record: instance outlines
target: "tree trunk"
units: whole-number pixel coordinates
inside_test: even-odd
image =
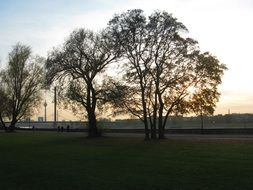
[[[159,132],[158,137],[160,139],[165,139],[165,134],[164,133],[165,129],[164,131],[163,120],[163,116],[160,117],[159,115],[159,129],[158,134]]]
[[[153,112],[154,110],[153,115],[153,126],[151,132],[151,139],[156,139],[157,137],[157,126],[156,128],[157,124],[157,109],[158,105],[157,98],[157,93],[155,93],[155,100],[154,107]]]
[[[144,111],[143,109],[144,118],[142,119],[144,119],[145,133],[145,140],[149,140],[150,138],[149,134],[148,121],[146,108],[146,104],[144,100],[143,103],[144,107],[143,105]]]
[[[151,139],[156,139],[157,138],[157,134],[156,123],[156,119],[155,117],[153,124],[153,126],[151,128]]]
[[[145,140],[149,140],[150,139],[148,125],[147,116],[148,115],[144,116],[144,120],[145,130]]]
[[[90,112],[92,113],[88,113],[88,136],[92,138],[94,137],[98,137],[102,135],[101,132],[102,131],[99,131],[97,127],[97,123],[96,116],[94,112]]]
[[[6,126],[4,121],[3,120],[2,115],[0,115],[0,121],[2,126],[6,131]]]
[[[158,136],[159,134],[158,138],[160,139],[164,139],[165,137],[164,130],[165,132],[163,125],[163,115],[162,114],[160,115],[159,113],[159,122],[158,120],[159,124],[158,122],[159,126],[158,125],[159,129],[158,127],[159,131],[157,132],[159,132]]]
[[[95,111],[96,107],[96,97],[94,89],[92,84],[92,80],[90,80],[87,84],[87,104],[86,109],[88,116],[88,136],[91,138],[97,137],[101,136],[101,131],[99,131],[97,127],[97,123]]]
[[[14,132],[15,130],[15,126],[17,122],[17,120],[16,119],[12,119],[12,120],[7,130],[9,132]]]
[[[145,89],[146,88],[142,87],[142,83],[141,85],[141,89],[142,99],[143,115],[144,119],[143,117],[144,122],[145,132],[145,140],[149,140],[150,139],[149,132],[148,124],[147,111],[146,103],[145,98]]]
[[[159,102],[160,106],[159,109],[158,124],[158,131],[159,129],[158,134],[159,132],[158,136],[159,134],[158,138],[160,139],[164,139],[165,137],[163,123],[163,113],[164,105],[160,92],[159,93]]]
[[[88,116],[88,136],[92,138],[93,137],[98,137],[102,135],[101,132],[100,130],[99,132],[97,125],[97,121],[96,117],[95,110],[91,108],[86,108],[86,109]]]

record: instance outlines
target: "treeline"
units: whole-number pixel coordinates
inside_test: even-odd
[[[220,63],[216,57],[207,52],[201,53],[196,40],[187,37],[187,28],[174,17],[166,12],[156,11],[147,18],[142,10],[135,9],[114,16],[109,22],[106,28],[99,32],[95,32],[84,28],[74,30],[60,47],[52,50],[45,61],[45,67],[38,64],[42,59],[30,59],[30,49],[18,43],[10,54],[8,68],[1,72],[1,88],[0,92],[2,97],[0,113],[1,122],[4,123],[4,118],[9,118],[12,122],[10,128],[14,127],[16,122],[27,114],[31,114],[33,109],[40,101],[40,89],[44,87],[57,86],[59,96],[66,107],[72,108],[74,113],[84,112],[88,119],[89,137],[101,136],[97,126],[97,114],[108,112],[114,115],[121,114],[130,114],[142,121],[145,128],[145,139],[164,138],[164,129],[169,116],[173,114],[179,115],[193,112],[201,116],[212,114],[220,95],[217,88],[221,81],[226,66]],[[118,69],[122,72],[116,77],[110,77],[106,75],[108,67]],[[39,72],[34,71],[39,67]],[[32,67],[29,65],[37,65]]]

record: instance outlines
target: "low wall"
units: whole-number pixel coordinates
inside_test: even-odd
[[[219,128],[221,129],[202,129],[204,130],[198,129],[166,129],[165,132],[167,134],[238,134],[247,135],[252,134],[253,136],[253,128],[237,128],[223,129]],[[103,131],[106,133],[139,133],[139,134],[143,133],[144,135],[144,129],[104,129]],[[28,128],[17,128],[17,130],[24,131],[33,131],[31,130],[38,131],[58,131],[58,129],[56,128],[34,128],[36,129]],[[71,128],[70,127],[69,132],[86,132],[88,131],[87,128]],[[67,131],[66,127],[65,129],[64,127],[64,132]],[[0,128],[0,130],[3,130],[3,128]]]
[[[171,134],[253,134],[253,128],[221,128],[218,128],[214,129],[202,129],[204,130],[198,129],[166,129],[166,133]]]
[[[202,129],[204,130],[198,129],[165,129],[165,133],[168,134],[253,134],[253,128],[235,128],[225,129],[220,128],[218,129]],[[144,129],[105,129],[104,131],[106,132],[115,133],[144,133]]]

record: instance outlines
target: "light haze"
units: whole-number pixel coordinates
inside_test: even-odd
[[[13,45],[19,42],[32,47],[33,53],[46,57],[49,51],[63,43],[72,30],[80,27],[84,27],[95,30],[99,30],[106,26],[107,22],[111,19],[113,15],[131,9],[139,8],[144,10],[146,15],[150,14],[155,10],[163,10],[168,12],[179,19],[189,30],[189,36],[193,38],[199,42],[200,49],[204,51],[209,51],[219,59],[223,63],[227,65],[228,69],[225,73],[222,84],[220,87],[221,97],[216,109],[215,114],[226,114],[229,110],[233,113],[253,113],[253,78],[252,74],[253,66],[252,60],[253,28],[253,0],[145,0],[52,0],[0,0],[0,52],[1,68],[6,64],[8,52],[10,52]],[[67,119],[72,118],[72,114],[68,111],[61,111],[59,119]],[[49,104],[48,117],[51,121],[53,114]],[[40,116],[43,116],[42,107]]]

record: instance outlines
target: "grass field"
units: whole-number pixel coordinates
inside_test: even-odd
[[[0,190],[28,190],[32,189],[37,190],[48,190],[55,189],[60,190],[71,189],[76,190],[80,189],[85,190],[156,190],[237,190],[249,190],[253,189],[253,141],[212,141],[200,140],[196,141],[190,140],[166,140],[158,142],[146,142],[139,138],[126,138],[106,137],[99,139],[86,139],[82,133],[24,132],[19,132],[12,134],[0,133]]]

